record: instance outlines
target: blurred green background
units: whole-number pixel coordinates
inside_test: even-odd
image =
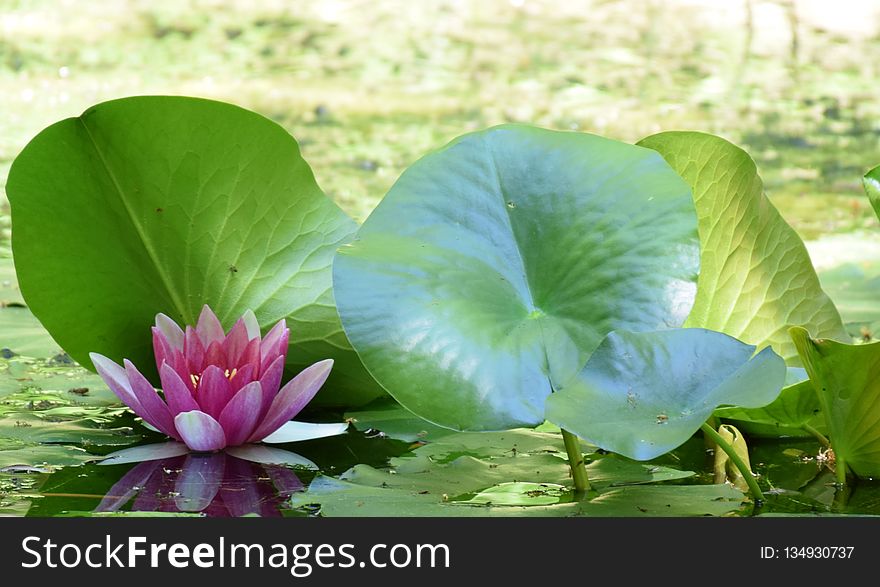
[[[43,127],[104,100],[135,94],[186,94],[222,99],[253,109],[279,122],[297,138],[323,189],[355,218],[364,219],[404,168],[426,152],[467,131],[509,121],[593,132],[630,142],[665,129],[695,129],[719,134],[745,147],[758,163],[772,201],[806,240],[820,270],[855,260],[864,273],[880,255],[880,230],[859,185],[862,173],[880,162],[880,2],[869,0],[566,0],[370,0],[286,1],[278,0],[0,0],[0,181],[4,182],[11,160]],[[9,258],[9,207],[0,195],[0,257]],[[7,269],[5,286],[15,288]]]

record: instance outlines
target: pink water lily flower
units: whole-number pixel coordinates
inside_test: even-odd
[[[152,330],[154,351],[163,391],[162,396],[127,358],[123,367],[103,355],[91,352],[90,357],[99,374],[115,394],[148,424],[194,451],[212,451],[262,440],[282,442],[339,434],[345,430],[345,424],[312,424],[289,422],[315,396],[329,375],[334,362],[328,359],[309,366],[280,389],[290,332],[282,318],[262,339],[255,315],[249,309],[226,334],[219,320],[206,304],[201,313],[196,327],[187,326],[184,332],[170,317],[160,313]]]

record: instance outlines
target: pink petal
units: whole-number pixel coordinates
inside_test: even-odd
[[[286,357],[278,356],[261,375],[260,381],[263,392],[263,400],[260,412],[262,419],[268,411],[275,397],[278,393],[283,375],[283,371]]]
[[[194,451],[204,452],[218,450],[224,448],[226,444],[225,434],[220,424],[210,415],[198,410],[179,413],[173,420],[180,437],[189,448]]]
[[[241,318],[246,327],[249,340],[258,339],[260,338],[260,327],[256,317],[252,310],[248,309],[244,313]]]
[[[248,441],[255,442],[269,435],[295,416],[314,397],[328,377],[333,365],[333,359],[327,359],[311,365],[286,384],[275,397],[266,415]]]
[[[228,446],[236,446],[244,443],[254,430],[259,418],[262,399],[262,392],[260,388],[260,383],[255,381],[244,386],[228,403],[219,416],[219,422],[225,433]]]
[[[205,348],[209,347],[214,342],[222,342],[225,337],[223,328],[219,320],[208,305],[204,305],[197,323],[196,330]]]
[[[156,317],[155,322],[155,326],[165,338],[172,348],[183,351],[184,333],[175,321],[163,313],[159,313]]]
[[[157,369],[161,369],[162,362],[167,363],[176,370],[181,370],[186,371],[185,361],[183,355],[182,347],[178,349],[172,346],[158,328],[152,327],[154,353],[156,361]]]
[[[195,330],[191,327],[187,325],[185,334],[184,353],[188,373],[199,373],[203,370],[205,363],[205,348]],[[185,381],[188,377],[178,371],[178,372]]]
[[[224,370],[228,368],[226,360],[226,355],[223,349],[222,343],[214,341],[210,344],[206,350],[204,364],[205,367],[212,365],[216,366]]]
[[[266,337],[262,339],[261,346],[261,373],[265,371],[268,367],[275,359],[279,355],[286,355],[289,338],[289,329],[286,328],[286,321],[282,319],[267,333]]]
[[[147,411],[142,405],[136,394],[133,391],[127,375],[125,369],[106,357],[97,353],[90,353],[90,357],[97,371],[104,381],[115,395],[137,415],[146,420]]]
[[[234,366],[239,369],[246,365],[250,365],[253,367],[255,376],[259,372],[260,364],[260,339],[251,339],[241,353]]]
[[[162,383],[164,395],[172,416],[175,416],[181,412],[199,410],[199,406],[195,400],[189,388],[183,381],[175,370],[166,363],[160,367],[160,378]]]
[[[196,399],[202,411],[206,412],[215,418],[218,418],[223,409],[232,397],[232,391],[230,383],[223,370],[216,366],[210,365],[202,373],[198,385],[196,393]]]
[[[223,352],[226,358],[226,365],[228,368],[237,367],[239,364],[239,360],[249,341],[246,327],[243,320],[239,319],[222,342]]]
[[[138,413],[144,420],[162,432],[177,439],[172,417],[167,405],[160,397],[152,385],[137,369],[131,362],[126,359],[124,361],[125,370],[133,392],[142,406],[144,413]]]
[[[229,378],[232,394],[236,393],[244,386],[254,381],[253,372],[254,370],[252,365],[245,365],[236,371],[234,376]]]

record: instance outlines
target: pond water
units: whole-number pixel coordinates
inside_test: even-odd
[[[757,505],[729,485],[713,485],[712,458],[697,436],[678,449],[651,462],[639,463],[600,451],[587,453],[588,469],[596,491],[586,496],[582,509],[572,510],[578,499],[569,493],[561,438],[553,431],[516,430],[505,433],[454,433],[432,428],[385,401],[375,408],[350,415],[354,421],[345,435],[268,448],[189,454],[118,464],[101,464],[99,454],[118,447],[84,443],[92,453],[80,453],[83,443],[54,443],[41,453],[60,462],[71,452],[86,462],[65,465],[12,463],[16,450],[0,451],[0,515],[40,517],[161,515],[166,516],[225,516],[408,515],[426,516],[589,515],[635,516],[644,515],[789,515],[880,514],[880,484],[867,480],[843,489],[836,487],[834,475],[815,441],[805,439],[755,440],[751,448],[753,466],[767,500]],[[129,415],[123,413],[96,430],[143,430]],[[167,439],[146,430],[130,447],[160,447]],[[383,422],[395,439],[369,426]],[[315,418],[331,420],[341,414],[315,413]],[[29,451],[20,448],[16,454],[26,462]],[[525,487],[507,493],[514,482]]]
[[[5,494],[3,507],[28,516],[67,516],[137,512],[156,512],[163,514],[201,515],[222,517],[252,515],[264,516],[305,515],[309,512],[294,512],[289,504],[292,493],[305,491],[318,472],[309,467],[254,462],[225,452],[213,453],[197,453],[146,461],[113,465],[92,463],[62,468],[50,473],[42,473],[35,470],[3,473],[1,484],[18,486]],[[294,447],[305,460],[320,459],[322,472],[337,474],[358,463],[381,465],[391,456],[404,452],[408,444],[397,441],[376,439],[357,431],[340,437],[300,443]]]

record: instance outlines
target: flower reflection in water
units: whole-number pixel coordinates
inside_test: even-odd
[[[95,512],[113,512],[122,510],[131,501],[130,511],[199,513],[214,517],[236,517],[250,515],[265,517],[281,517],[281,511],[292,493],[303,490],[305,486],[293,470],[287,466],[275,463],[283,462],[316,469],[310,461],[287,451],[248,446],[222,452],[181,454],[138,463],[115,483],[97,507]],[[175,442],[165,445],[153,445],[173,454]],[[132,461],[111,458],[109,464]]]

